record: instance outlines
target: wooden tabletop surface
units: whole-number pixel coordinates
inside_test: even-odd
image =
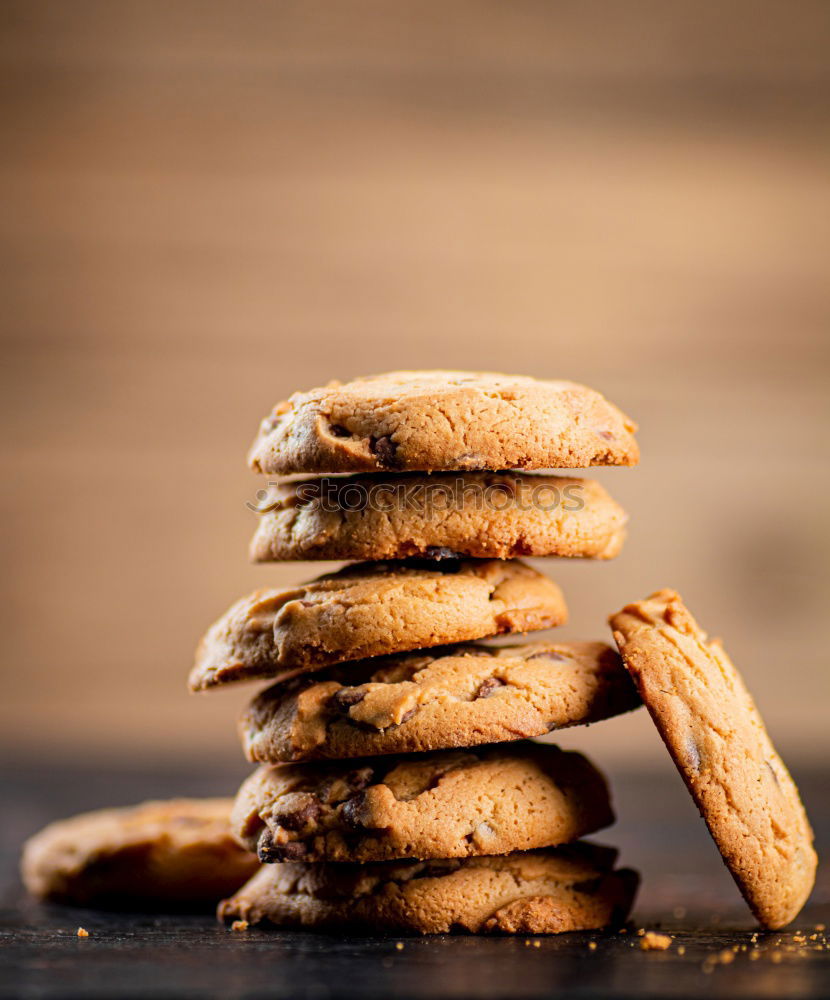
[[[242,773],[211,773],[194,769],[26,767],[6,768],[2,773],[2,913],[0,927],[0,997],[295,997],[325,1000],[337,998],[504,997],[822,997],[830,993],[830,954],[816,925],[830,925],[830,880],[823,868],[812,900],[793,926],[783,933],[759,934],[721,863],[678,778],[668,769],[648,773],[612,775],[619,823],[598,839],[620,846],[622,862],[641,869],[644,885],[626,933],[584,933],[531,939],[448,936],[404,939],[258,931],[232,933],[208,915],[114,914],[39,904],[25,898],[15,869],[22,839],[49,820],[95,806],[133,802],[150,796],[226,794]],[[826,774],[797,773],[816,829],[820,853],[826,854],[830,835]],[[660,929],[674,938],[667,951],[641,951],[637,929]],[[77,938],[77,927],[88,929],[89,938]]]

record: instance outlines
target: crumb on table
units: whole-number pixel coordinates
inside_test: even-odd
[[[81,938],[85,938],[90,936],[88,930],[82,927],[78,927],[77,932],[77,937]]]
[[[240,932],[248,930],[249,924],[247,920],[235,920],[231,925],[231,930],[235,932]]]
[[[671,946],[672,940],[668,935],[660,934],[650,931],[646,932],[644,931],[641,937],[640,944],[640,949],[645,951],[654,950],[666,950]]]

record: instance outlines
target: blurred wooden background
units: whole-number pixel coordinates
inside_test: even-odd
[[[267,3],[208,0],[4,0],[0,8],[3,136],[0,235],[3,335],[2,663],[0,740],[9,755],[237,759],[234,716],[250,690],[196,698],[184,692],[193,647],[204,628],[234,598],[257,585],[315,576],[315,566],[250,567],[245,554],[254,519],[244,505],[257,486],[243,459],[259,419],[277,399],[330,378],[403,367],[465,367],[571,378],[597,386],[640,421],[643,462],[637,470],[606,470],[600,477],[633,514],[628,548],[615,564],[547,564],[570,598],[573,622],[562,634],[603,637],[607,613],[661,585],[676,586],[742,667],[785,756],[824,759],[828,751],[828,346],[830,6],[825,0],[712,4],[652,2]],[[657,759],[657,737],[641,714],[563,738],[623,764]]]

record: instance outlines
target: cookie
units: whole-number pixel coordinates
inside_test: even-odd
[[[709,641],[675,591],[661,590],[611,616],[610,622],[623,659],[726,864],[759,923],[772,930],[785,926],[800,912],[814,884],[817,861],[812,845],[813,835],[796,786],[769,739],[760,716],[739,674],[717,641]]]
[[[25,843],[21,865],[22,878],[28,890],[40,898],[84,906],[96,905],[111,908],[145,907],[156,904],[171,908],[214,904],[224,896],[237,890],[260,867],[256,856],[240,848],[228,829],[232,799],[180,799],[167,801],[151,801],[132,807],[95,811],[50,824]]]
[[[596,465],[632,465],[638,463],[638,447],[633,436],[637,425],[598,392],[576,383],[490,373],[450,371],[402,371],[355,379],[346,383],[332,382],[279,403],[262,423],[248,458],[254,471],[270,474],[349,472],[583,468]]]
[[[373,658],[273,686],[255,698],[240,720],[240,735],[249,760],[261,762],[297,761],[327,758],[344,758],[456,748],[538,736],[563,727],[598,721],[637,707],[641,702],[616,652],[602,642],[545,643],[538,642],[513,646],[466,645]]]
[[[521,562],[444,560],[415,563],[374,563],[353,565],[294,589],[258,591],[234,604],[208,631],[198,649],[190,681],[192,691],[249,678],[284,678],[339,662],[497,635],[549,628],[566,622],[567,610],[560,590],[553,582]]]
[[[617,851],[584,842],[555,849],[539,850],[505,855],[431,861],[405,861],[368,864],[307,864],[300,862],[266,865],[232,898],[221,903],[217,912],[221,920],[238,919],[281,927],[405,934],[472,933],[544,934],[597,929],[624,922],[631,907],[639,880],[634,870],[612,870]]]
[[[350,760],[338,763],[263,765],[242,784],[232,813],[231,828],[244,846],[258,852],[261,861],[373,861],[406,858],[444,858],[506,853],[567,843],[613,822],[605,779],[582,755],[546,745],[522,742],[491,747],[417,755]]]
[[[511,473],[469,472],[465,473],[376,475],[311,479],[274,484],[266,492],[258,508],[263,511],[250,549],[253,561],[286,560],[376,560],[449,555],[465,557],[510,559],[519,556],[562,556],[607,559],[616,556],[623,545],[627,515],[597,482],[588,479]]]

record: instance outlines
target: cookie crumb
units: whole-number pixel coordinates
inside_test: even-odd
[[[245,931],[249,928],[249,924],[247,920],[235,920],[231,925],[231,930],[235,932],[240,932]]]
[[[594,941],[590,941],[588,945],[589,950],[593,951],[597,949],[597,943]]]
[[[818,923],[814,925],[814,930],[815,930],[819,932],[823,932],[826,928],[825,924],[822,923]]]
[[[677,949],[677,953],[680,957],[681,956],[685,955],[686,951],[686,947],[684,945],[680,945]]]
[[[642,936],[640,943],[640,949],[644,951],[653,950],[666,950],[671,946],[672,940],[668,935],[659,934],[651,931],[644,931],[638,931]]]
[[[79,926],[77,930],[77,937],[81,938],[85,938],[90,936],[88,931],[84,928]]]
[[[735,957],[735,952],[730,949],[724,949],[718,954],[718,959],[721,964],[728,964],[734,961]]]
[[[532,943],[534,948],[540,948],[541,946],[541,941],[535,939]]]
[[[396,942],[395,946],[396,950],[400,951],[404,950],[404,943],[399,941],[400,942]]]

